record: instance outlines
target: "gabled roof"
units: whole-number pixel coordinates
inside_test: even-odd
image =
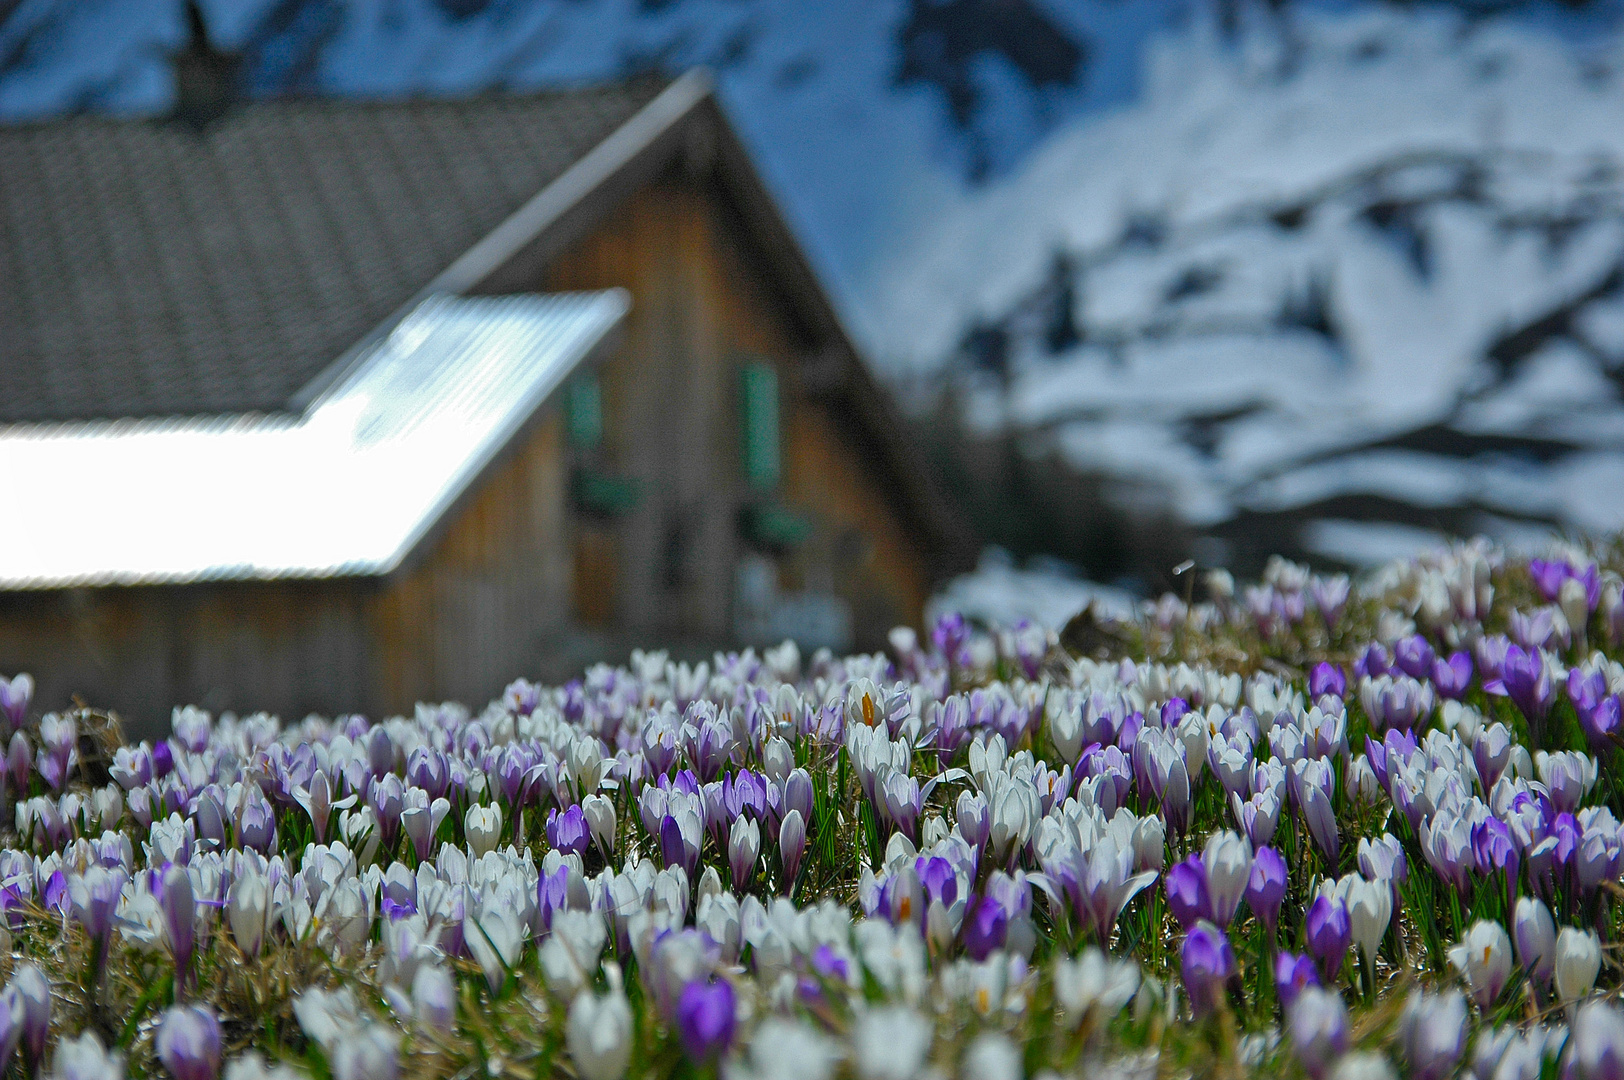
[[[0,129],[0,422],[284,411],[298,391],[367,333],[420,297],[434,278],[656,97],[663,84],[643,82],[529,95],[384,103],[290,100],[247,103],[201,131],[176,123],[82,117]]]
[[[527,96],[377,104],[274,100],[245,106],[202,132],[150,122],[79,119],[0,131],[0,422],[264,412],[286,427],[354,373],[401,320],[432,296],[512,293],[531,288],[546,264],[640,186],[674,169],[711,190],[787,315],[803,386],[842,418],[845,439],[892,495],[894,507],[942,576],[973,565],[976,543],[940,489],[888,397],[863,363],[809,263],[715,99],[708,76],[698,70],[666,84],[646,82]]]
[[[297,420],[284,414],[14,425],[0,428],[0,468],[12,506],[26,507],[31,527],[0,529],[0,590],[388,574],[398,568],[505,447],[570,371],[601,342],[630,306],[627,293],[610,292],[485,298],[432,297],[418,305],[361,356],[352,369]]]

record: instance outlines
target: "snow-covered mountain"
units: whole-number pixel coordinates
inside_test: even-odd
[[[1621,1],[1387,5],[1357,0],[688,0],[199,0],[213,47],[232,55],[248,92],[370,96],[517,89],[704,62],[853,328],[881,370],[913,385],[954,383],[974,432],[1014,431],[1026,457],[1105,479],[1126,515],[1177,525],[1217,558],[1258,528],[1295,530],[1302,550],[1354,561],[1385,556],[1439,530],[1487,528],[1509,538],[1551,524],[1601,530],[1624,522],[1624,53],[1619,36]],[[183,0],[0,0],[0,119],[24,120],[76,109],[162,113],[174,95],[169,59],[189,34]]]
[[[1198,31],[1162,40],[1151,51],[1144,97],[1130,108],[1058,132],[1014,177],[982,193],[919,247],[898,252],[879,302],[925,358],[959,352],[973,426],[1016,429],[1029,456],[1052,454],[1082,472],[1132,480],[1134,504],[1222,539],[1267,527],[1278,545],[1292,545],[1287,522],[1306,551],[1362,563],[1426,539],[1426,530],[1485,530],[1514,539],[1550,525],[1600,531],[1624,525],[1624,91],[1613,71],[1623,57],[1615,40],[1593,39],[1586,49],[1529,25],[1469,22],[1456,13],[1371,10],[1297,18],[1288,48],[1232,54]],[[969,312],[972,333],[942,316]]]

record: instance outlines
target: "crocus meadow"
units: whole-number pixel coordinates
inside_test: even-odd
[[[1385,568],[1358,583],[1275,559],[1259,583],[1239,589],[1223,570],[1206,575],[1201,598],[1164,596],[1127,623],[1081,617],[1075,632],[973,626],[947,615],[924,636],[899,628],[883,654],[803,657],[793,644],[684,664],[648,651],[555,688],[519,680],[477,714],[455,703],[419,704],[412,716],[279,719],[176,709],[167,739],[127,742],[115,719],[89,709],[36,715],[28,676],[0,679],[1,793],[16,825],[0,855],[0,1067],[54,1077],[174,1076],[175,1080],[523,1076],[927,1077],[1301,1075],[1314,1080],[1624,1078],[1624,1009],[1620,1008],[1624,594],[1619,547],[1556,547],[1547,559],[1515,560],[1479,540]]]

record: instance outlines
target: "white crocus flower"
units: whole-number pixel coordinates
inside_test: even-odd
[[[265,877],[255,870],[245,870],[232,887],[227,912],[233,938],[244,955],[251,958],[258,956],[270,924],[279,914],[272,902],[270,886]]]
[[[1077,1026],[1092,1016],[1096,1022],[1107,1020],[1121,1010],[1133,997],[1140,985],[1140,973],[1137,964],[1131,961],[1113,961],[1096,946],[1090,946],[1075,960],[1063,958],[1056,962],[1053,975],[1055,994],[1070,1026]]]
[[[1245,893],[1250,877],[1253,858],[1250,842],[1231,831],[1215,832],[1208,840],[1203,851],[1202,862],[1206,870],[1209,896],[1217,925],[1222,927],[1228,926]]]
[[[1594,932],[1565,926],[1557,936],[1555,948],[1555,981],[1559,996],[1566,1002],[1575,1001],[1588,995],[1593,987],[1600,969],[1601,953],[1599,940]]]
[[[853,1047],[857,1074],[863,1080],[909,1080],[918,1073],[931,1047],[933,1032],[931,1022],[907,1006],[893,1005],[868,1010],[857,1019],[853,1034]]]
[[[1499,923],[1480,919],[1460,942],[1448,950],[1448,957],[1452,965],[1463,974],[1475,998],[1481,1007],[1488,1008],[1499,994],[1509,977],[1512,969],[1511,944],[1508,936]]]
[[[496,849],[500,837],[502,821],[502,811],[498,804],[471,806],[465,818],[465,827],[468,844],[476,859]]]
[[[566,1024],[566,1045],[579,1075],[585,1080],[620,1080],[629,1064],[632,1047],[633,1022],[630,1006],[622,990],[619,966],[612,963],[604,966],[611,988],[603,997],[584,989],[577,994],[570,1007]]]
[[[1374,964],[1377,950],[1390,922],[1392,914],[1392,886],[1385,881],[1370,881],[1357,876],[1349,883],[1344,900],[1348,913],[1352,940],[1361,951],[1367,963]]]
[[[477,915],[470,915],[465,923],[464,940],[480,965],[493,992],[502,986],[507,974],[517,963],[525,936],[525,928],[518,913],[508,904],[486,905]]]
[[[592,837],[606,856],[611,855],[615,848],[617,820],[613,802],[603,795],[593,794],[582,800],[582,810]]]

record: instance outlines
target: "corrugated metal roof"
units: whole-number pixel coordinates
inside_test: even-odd
[[[630,304],[624,290],[592,293],[480,298],[433,297],[417,307],[338,384],[298,418],[252,414],[172,420],[12,425],[0,428],[0,468],[7,510],[0,532],[0,589],[369,575],[391,572],[568,374],[621,318]]]

